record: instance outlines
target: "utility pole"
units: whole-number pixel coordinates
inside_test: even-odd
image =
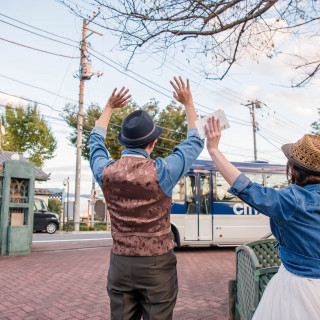
[[[90,80],[93,73],[92,73],[90,69],[91,67],[90,63],[86,63],[86,39],[88,36],[86,36],[87,30],[91,31],[90,35],[93,33],[101,34],[92,30],[88,29],[87,26],[92,20],[100,14],[100,9],[97,15],[94,12],[94,17],[93,19],[89,18],[88,24],[86,19],[83,20],[82,38],[80,50],[81,51],[80,64],[80,81],[79,104],[79,108],[77,120],[77,145],[76,168],[75,191],[74,219],[74,230],[79,232],[80,220],[80,195],[81,173],[81,160],[83,144],[82,145],[83,122],[83,106],[84,84],[85,80]],[[99,73],[98,76],[102,76]]]
[[[80,218],[80,192],[81,170],[82,143],[83,121],[83,101],[84,85],[85,79],[82,75],[82,70],[85,62],[86,44],[85,40],[86,38],[86,30],[87,32],[86,25],[87,27],[86,19],[83,20],[82,39],[81,45],[80,70],[80,81],[79,104],[79,108],[77,120],[77,145],[76,168],[75,191],[75,195],[74,218],[74,230],[79,232]]]
[[[260,101],[256,100],[254,101],[252,101],[248,104],[243,105],[246,106],[250,109],[250,113],[252,117],[253,138],[254,146],[254,160],[257,161],[257,153],[256,138],[257,124],[255,120],[255,109],[262,108],[262,104]]]

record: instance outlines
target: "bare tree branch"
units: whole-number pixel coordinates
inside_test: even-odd
[[[102,14],[93,23],[109,30],[118,36],[120,48],[131,53],[127,64],[140,52],[142,47],[153,52],[161,52],[165,58],[171,48],[185,48],[186,59],[198,59],[203,63],[205,57],[208,63],[215,65],[219,71],[211,71],[213,75],[219,72],[218,78],[221,79],[227,75],[233,65],[244,57],[250,57],[257,60],[264,56],[272,57],[280,53],[278,49],[281,45],[278,37],[301,40],[315,36],[320,37],[320,0],[314,0],[117,0],[90,0],[90,6],[101,8]],[[302,67],[303,63],[297,68],[298,78],[296,82],[298,86],[306,84],[320,73],[319,68],[315,63]],[[70,0],[58,0],[78,16],[86,17],[84,13]],[[311,61],[317,61],[319,56],[315,56]],[[101,18],[106,24],[100,24]]]

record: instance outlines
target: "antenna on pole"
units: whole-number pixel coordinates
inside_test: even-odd
[[[256,139],[257,123],[255,119],[255,109],[262,108],[263,103],[261,101],[255,100],[247,104],[241,104],[245,106],[246,106],[250,109],[250,113],[252,117],[253,138],[254,146],[254,160],[257,161],[257,152]]]

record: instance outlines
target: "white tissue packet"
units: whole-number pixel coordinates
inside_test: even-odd
[[[209,124],[208,123],[208,119],[213,116],[216,118],[214,119],[218,119],[220,120],[220,124],[221,130],[223,130],[229,128],[230,128],[230,126],[225,114],[224,111],[219,109],[219,110],[216,111],[203,118],[199,119],[195,122],[197,129],[199,133],[200,138],[202,139],[206,138],[205,129],[205,125]]]

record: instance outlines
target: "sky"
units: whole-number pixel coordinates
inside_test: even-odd
[[[199,114],[205,115],[219,109],[225,111],[231,127],[223,132],[221,140],[221,149],[230,161],[253,161],[253,139],[250,110],[244,105],[256,100],[262,101],[262,108],[256,110],[256,120],[258,124],[257,145],[258,160],[268,161],[272,163],[285,164],[286,160],[281,151],[281,145],[296,141],[311,130],[310,124],[319,118],[317,110],[320,106],[319,78],[302,88],[290,88],[293,69],[286,55],[271,58],[263,57],[257,62],[247,58],[235,66],[224,80],[206,80],[191,66],[187,64],[182,52],[173,57],[169,56],[163,64],[161,55],[144,50],[134,58],[127,71],[123,68],[130,54],[119,49],[118,40],[107,30],[93,24],[89,27],[103,35],[93,34],[88,39],[91,47],[106,64],[91,55],[92,71],[104,74],[100,77],[94,76],[90,80],[85,82],[84,101],[84,109],[94,102],[103,107],[114,88],[128,87],[134,101],[141,106],[153,99],[159,102],[159,107],[163,108],[173,100],[171,87],[169,82],[175,75],[190,79],[195,106]],[[82,20],[71,13],[66,7],[54,0],[12,0],[2,2],[0,10],[0,106],[10,103],[12,105],[28,105],[29,100],[38,102],[39,110],[52,130],[58,145],[54,158],[45,162],[43,170],[51,175],[49,180],[35,186],[45,188],[63,188],[63,180],[70,177],[70,193],[74,192],[75,180],[76,148],[69,143],[70,129],[62,119],[61,113],[67,103],[77,103],[79,95],[79,80],[76,76],[79,69],[79,43],[82,32]],[[288,51],[309,54],[318,52],[320,37],[298,43],[282,36],[277,39]],[[92,177],[88,161],[82,159],[81,194],[90,194]],[[84,12],[93,13],[88,0],[73,0]],[[81,199],[81,212],[85,212],[87,207],[87,199]],[[209,159],[208,153],[205,149],[199,159]],[[22,46],[22,45],[45,51],[41,52]],[[1,106],[0,113],[5,110]]]

